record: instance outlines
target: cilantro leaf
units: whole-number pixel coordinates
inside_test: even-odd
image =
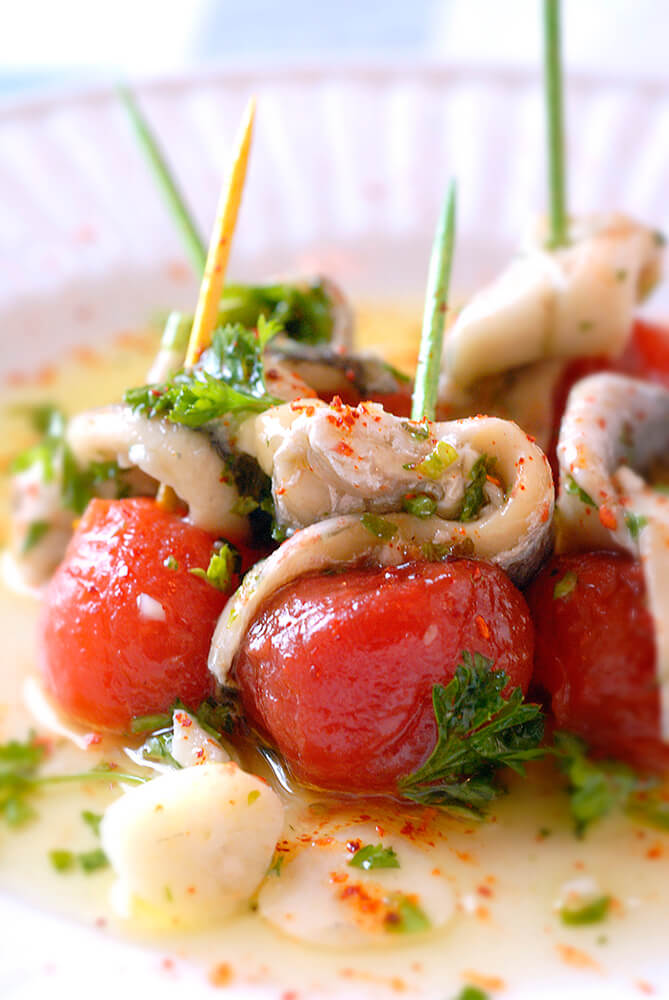
[[[553,753],[559,770],[566,776],[570,810],[577,836],[582,837],[591,824],[619,808],[623,810],[634,820],[662,829],[669,829],[669,801],[663,792],[658,778],[641,776],[626,764],[613,760],[592,760],[587,755],[587,744],[579,736],[563,731],[555,731]]]
[[[76,514],[82,514],[89,501],[105,483],[112,483],[115,487],[113,491],[116,499],[128,495],[128,487],[123,472],[116,462],[93,462],[83,468],[78,465],[66,441],[67,417],[59,410],[51,406],[38,409],[38,415],[33,417],[34,427],[43,430],[44,435],[40,442],[29,448],[14,459],[11,468],[12,474],[20,474],[35,466],[39,466],[41,477],[46,484],[59,480],[62,506]],[[36,545],[49,529],[49,523],[37,521],[30,526],[24,544],[24,552]]]
[[[484,490],[488,476],[493,470],[496,463],[495,459],[489,459],[487,455],[483,454],[473,464],[469,474],[469,479],[465,489],[462,509],[459,516],[460,522],[466,522],[474,520],[478,517],[482,508],[487,502]]]
[[[282,401],[267,393],[264,382],[263,353],[266,343],[282,329],[276,322],[267,322],[261,315],[257,329],[249,329],[238,324],[224,326],[214,332],[211,346],[204,352],[193,370],[180,372],[163,384],[143,386],[127,390],[123,400],[133,409],[150,417],[163,415],[173,422],[196,428],[227,414],[260,412]]]
[[[572,475],[567,475],[564,486],[566,493],[577,496],[583,504],[595,508],[598,506],[591,496],[577,484]]]
[[[399,868],[400,866],[395,850],[391,847],[385,848],[380,844],[375,846],[370,844],[359,848],[348,862],[349,866],[361,868],[366,871],[383,868]]]
[[[331,340],[334,326],[334,304],[326,290],[322,279],[316,278],[309,284],[304,283],[299,286],[283,282],[273,284],[252,286],[242,285],[226,285],[221,301],[219,319],[222,323],[238,323],[248,327],[256,326],[261,315],[279,324],[290,338],[308,344],[326,343]]]
[[[431,929],[431,922],[421,907],[410,897],[397,891],[389,897],[387,902],[393,907],[386,915],[384,921],[384,927],[387,932],[394,933],[419,933]]]
[[[399,790],[403,796],[414,801],[468,814],[482,815],[488,803],[501,793],[494,780],[499,769],[505,766],[524,774],[524,762],[542,756],[543,717],[538,705],[524,703],[521,688],[515,688],[507,698],[500,694],[509,682],[504,671],[494,671],[490,660],[478,653],[464,651],[454,676],[447,686],[436,684],[433,688],[433,706],[438,729],[437,744],[427,761],[414,772],[399,781]]]

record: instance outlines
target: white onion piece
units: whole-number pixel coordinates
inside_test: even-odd
[[[241,770],[235,763],[210,763],[169,772],[127,791],[107,809],[100,827],[101,843],[119,880],[113,891],[112,901],[122,916],[136,915],[152,923],[173,926],[203,925],[227,918],[248,902],[266,873],[283,826],[283,807],[277,795],[263,780]]]

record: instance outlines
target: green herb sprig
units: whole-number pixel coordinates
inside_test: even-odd
[[[203,274],[206,262],[207,252],[205,244],[187,207],[185,200],[169,167],[165,156],[159,144],[130,89],[119,85],[117,92],[130,120],[142,150],[157,182],[175,224],[183,241],[184,247],[197,275]]]
[[[566,189],[563,112],[563,88],[561,59],[560,0],[544,0],[543,10],[544,60],[544,75],[548,160],[548,178],[550,213],[550,246],[555,248],[568,244],[568,220],[566,206]]]
[[[501,790],[495,779],[501,768],[507,767],[524,774],[524,762],[544,755],[541,745],[544,729],[543,717],[539,705],[524,703],[521,688],[515,688],[507,698],[501,693],[508,684],[508,676],[502,671],[494,671],[492,661],[478,653],[464,651],[454,676],[447,686],[438,684],[433,686],[433,707],[438,731],[437,744],[427,761],[413,773],[400,780],[399,789],[402,796],[413,801],[469,815],[482,816],[488,804],[500,794]]]
[[[453,254],[456,220],[456,184],[452,180],[448,188],[433,245],[430,260],[422,330],[415,384],[412,399],[411,419],[419,422],[424,418],[435,420],[437,393]]]
[[[261,315],[256,330],[250,330],[238,324],[217,329],[213,335],[211,346],[205,351],[194,369],[180,372],[165,383],[158,385],[148,385],[128,390],[123,399],[131,408],[150,417],[165,416],[173,422],[196,428],[227,414],[260,412],[281,402],[267,392],[264,381],[263,350],[269,340],[280,332],[278,323],[266,321]]]

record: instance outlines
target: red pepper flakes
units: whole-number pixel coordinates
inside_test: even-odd
[[[617,530],[618,524],[617,519],[614,513],[606,505],[602,505],[599,509],[599,518],[602,525],[606,528],[613,531]]]
[[[650,860],[656,860],[660,858],[664,855],[664,849],[662,843],[657,842],[646,850],[646,857]]]
[[[354,450],[344,441],[340,441],[335,449],[336,452],[347,457],[354,455]]]
[[[362,845],[360,840],[356,839],[347,841],[346,848],[351,854],[355,854],[360,849]]]
[[[490,629],[486,621],[481,615],[476,615],[475,622],[479,633],[483,639],[488,640],[491,634]]]
[[[487,991],[504,990],[506,985],[505,980],[498,976],[480,973],[474,970],[464,970],[461,977],[470,984]]]
[[[231,983],[233,976],[233,971],[228,962],[222,962],[213,967],[209,974],[209,981],[212,986],[217,987],[225,987]]]

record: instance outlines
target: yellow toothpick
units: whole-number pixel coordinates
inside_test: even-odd
[[[186,370],[195,364],[203,350],[209,346],[217,319],[231,244],[234,233],[246,176],[255,115],[256,102],[253,96],[249,101],[241,125],[231,170],[221,190],[216,217],[210,241],[204,273],[200,287],[196,311],[190,336],[185,362]],[[171,487],[161,484],[157,497],[158,504],[165,510],[174,510],[177,505],[177,497]]]
[[[185,362],[187,368],[195,364],[203,350],[208,347],[216,324],[227,266],[232,238],[234,233],[246,175],[256,107],[255,98],[251,98],[248,103],[240,131],[232,168],[227,181],[223,186],[219,200],[216,218],[210,241],[205,269],[201,285]]]

